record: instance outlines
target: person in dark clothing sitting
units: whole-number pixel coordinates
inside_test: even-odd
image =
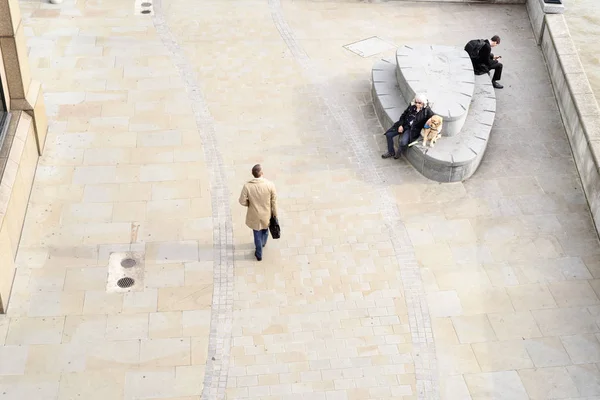
[[[394,125],[386,131],[384,135],[386,136],[388,149],[387,153],[383,154],[382,159],[393,157],[397,160],[402,153],[407,149],[408,145],[419,138],[421,131],[428,119],[434,115],[433,111],[429,108],[427,97],[422,94],[417,94],[414,99]],[[398,152],[395,152],[393,140],[397,135],[401,135]]]
[[[503,64],[498,61],[501,57],[500,56],[496,56],[491,52],[493,47],[495,47],[500,44],[501,39],[498,35],[494,35],[490,40],[477,39],[469,41],[465,47],[465,51],[469,53],[473,66],[475,75],[481,75],[487,73],[491,70],[495,70],[492,79],[493,88],[501,89],[504,87],[498,81],[501,79]]]

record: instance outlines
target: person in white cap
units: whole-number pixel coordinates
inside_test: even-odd
[[[386,135],[388,151],[381,157],[385,159],[393,156],[396,160],[405,151],[409,144],[418,139],[425,124],[434,114],[429,106],[427,97],[423,94],[417,94],[414,99],[404,112],[396,123],[383,134]],[[401,135],[399,142],[399,150],[395,152],[393,140],[397,135]]]

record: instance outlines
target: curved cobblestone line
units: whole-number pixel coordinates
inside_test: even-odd
[[[397,260],[400,266],[400,275],[404,288],[413,348],[418,399],[439,399],[439,390],[435,346],[425,292],[418,264],[404,225],[401,221],[399,211],[385,184],[384,174],[373,161],[368,142],[350,113],[343,105],[343,99],[335,93],[335,89],[320,80],[320,73],[313,65],[309,57],[295,39],[294,33],[286,21],[282,12],[280,0],[268,0],[274,24],[297,62],[303,69],[307,78],[318,87],[319,95],[324,101],[329,111],[344,134],[345,141],[357,162],[357,171],[364,180],[374,185],[379,203],[379,209],[386,223]]]
[[[234,258],[234,249],[231,210],[229,204],[229,192],[226,182],[226,176],[221,155],[218,149],[213,120],[204,98],[192,67],[183,50],[175,38],[162,12],[161,0],[155,0],[153,22],[157,32],[164,45],[171,53],[172,59],[183,81],[191,101],[198,130],[201,137],[206,163],[210,176],[210,187],[212,210],[213,232],[213,291],[209,340],[203,390],[201,398],[205,400],[225,399],[229,366],[233,322]]]

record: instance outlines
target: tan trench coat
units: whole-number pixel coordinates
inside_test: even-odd
[[[243,188],[239,199],[239,203],[244,206],[248,207],[246,218],[246,225],[253,230],[260,230],[268,228],[271,216],[277,216],[277,210],[276,203],[277,197],[275,187],[273,183],[263,178],[254,178],[245,184]]]

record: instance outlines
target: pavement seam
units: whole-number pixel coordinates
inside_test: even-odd
[[[202,93],[192,66],[170,28],[162,12],[162,0],[154,0],[153,23],[158,35],[166,48],[170,51],[172,60],[183,82],[191,102],[198,131],[201,138],[206,164],[210,177],[210,187],[212,211],[213,233],[213,289],[210,330],[202,399],[207,400],[224,399],[227,386],[233,325],[234,258],[234,250],[231,209],[229,203],[230,193],[226,183],[226,177],[222,157],[219,150],[214,126],[214,122]]]
[[[439,387],[435,347],[430,316],[420,270],[414,251],[393,196],[388,191],[382,169],[373,161],[367,138],[360,130],[352,115],[343,105],[343,99],[336,93],[336,89],[327,84],[302,47],[298,44],[293,31],[284,17],[280,0],[268,0],[269,6],[274,24],[295,60],[303,69],[306,77],[318,88],[318,94],[339,126],[342,138],[351,150],[353,157],[357,161],[356,170],[365,181],[373,185],[380,200],[379,209],[385,221],[394,250],[395,256],[400,268],[400,275],[404,289],[413,349],[413,359],[415,364],[416,386],[419,399],[439,399]]]

